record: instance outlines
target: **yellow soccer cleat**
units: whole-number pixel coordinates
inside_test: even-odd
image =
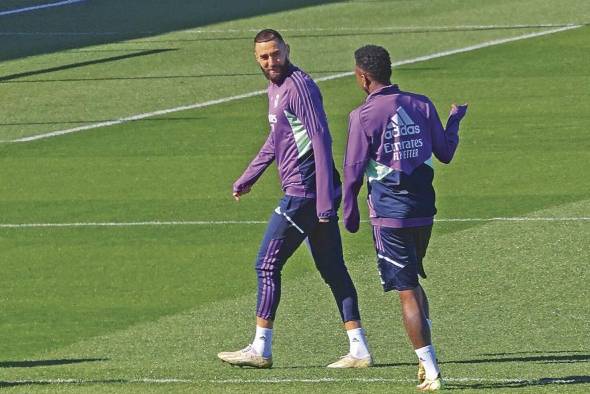
[[[374,364],[372,358],[370,355],[366,357],[362,358],[357,358],[351,355],[352,354],[348,354],[340,358],[338,361],[337,361],[328,365],[327,368],[364,368],[370,367]]]
[[[419,361],[417,376],[420,385],[421,384],[426,380],[426,372],[423,364]]]
[[[263,357],[256,353],[252,347],[249,344],[247,347],[241,350],[233,352],[222,352],[218,353],[218,358],[227,363],[233,365],[242,367],[245,366],[264,369],[271,368],[273,363],[272,357]]]
[[[436,378],[431,380],[426,378],[425,379],[422,383],[415,387],[420,391],[434,391],[441,390],[443,387],[443,382],[440,373]]]

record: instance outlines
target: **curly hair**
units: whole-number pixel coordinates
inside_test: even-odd
[[[355,51],[355,60],[358,67],[367,73],[374,79],[379,82],[385,84],[389,84],[392,72],[390,55],[386,49],[382,47],[374,45],[367,45],[360,48]]]

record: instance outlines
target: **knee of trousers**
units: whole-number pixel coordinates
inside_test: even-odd
[[[282,265],[280,261],[274,259],[270,261],[264,259],[257,261],[255,268],[256,272],[259,277],[263,276],[265,277],[272,276],[276,276],[280,275]]]
[[[267,244],[265,241],[258,253],[255,265],[255,268],[259,275],[264,272],[267,275],[280,271],[283,265],[281,249],[284,243],[284,239],[273,239]]]
[[[341,269],[333,270],[324,270],[320,272],[321,276],[327,285],[328,284],[332,288],[347,288],[354,287],[350,276],[346,268]]]

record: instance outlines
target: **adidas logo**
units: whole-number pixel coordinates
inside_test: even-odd
[[[396,112],[391,118],[391,122],[387,126],[385,132],[385,139],[393,139],[391,138],[407,135],[412,135],[420,133],[420,127],[414,123],[414,122],[403,108],[404,107],[399,107]]]
[[[360,342],[358,338],[353,338],[351,342],[356,343]]]

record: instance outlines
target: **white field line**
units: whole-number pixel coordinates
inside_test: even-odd
[[[17,139],[11,142],[28,142],[92,129],[115,125],[180,111],[201,108],[265,94],[267,90],[261,90],[239,95],[188,105],[130,116],[111,121],[96,123],[78,127],[50,132]],[[568,25],[568,26],[551,29],[546,31],[527,34],[509,38],[487,41],[479,44],[431,54],[401,61],[392,64],[393,67],[401,65],[416,63],[455,54],[467,52],[483,48],[497,45],[556,33],[581,27],[583,25]],[[355,73],[351,72],[340,73],[315,79],[318,82],[324,81],[351,76]]]
[[[228,221],[152,221],[130,222],[85,222],[63,223],[38,223],[16,224],[0,224],[0,228],[23,228],[66,227],[64,228],[73,227],[125,227],[148,226],[173,226],[190,225],[194,226],[203,225],[239,225],[262,224],[268,223],[265,221],[233,221]]]
[[[10,229],[29,228],[64,228],[87,227],[137,227],[160,226],[203,226],[226,225],[252,225],[267,224],[267,221],[247,220],[242,221],[234,220],[221,220],[219,221],[149,221],[127,222],[83,222],[61,223],[24,223],[18,224],[0,223],[0,228]],[[448,222],[579,222],[590,221],[590,217],[495,217],[493,218],[445,218],[435,219],[435,222],[443,223]],[[365,220],[361,222],[369,222]]]
[[[205,102],[193,104],[146,113],[139,114],[110,121],[96,123],[78,127],[62,130],[40,134],[11,141],[12,142],[27,142],[54,137],[67,134],[98,128],[116,125],[147,118],[186,110],[195,109],[216,105],[242,99],[261,95],[267,92],[264,90],[257,91],[229,97],[217,99]]]
[[[60,1],[52,3],[49,3],[33,6],[10,10],[0,12],[0,16],[10,15],[22,13],[33,11],[41,9],[50,8],[68,5],[83,2],[87,0],[63,0],[65,1]]]
[[[541,32],[532,33],[514,37],[493,40],[465,47],[436,53],[396,62],[392,64],[392,67],[410,64],[417,63],[451,55],[473,51],[479,49],[511,42],[537,37],[551,34],[581,27],[583,25],[572,25],[570,26],[562,27]],[[349,72],[341,73],[316,79],[316,81],[325,81],[354,75],[353,71]]]
[[[251,379],[189,379],[167,378],[113,379],[96,380],[76,379],[49,379],[2,381],[1,383],[10,385],[47,384],[128,384],[132,383],[139,384],[201,384],[205,383],[214,384],[273,384],[296,383],[342,383],[346,382],[367,383],[415,383],[415,379],[401,379],[373,377],[375,378],[315,378],[317,379],[291,378]],[[566,384],[575,383],[576,379],[516,379],[496,378],[446,377],[445,381],[449,382],[466,383],[472,382],[479,383],[531,384],[535,385],[558,384]]]
[[[412,32],[416,31],[419,32],[424,30],[433,31],[474,30],[513,29],[536,28],[549,28],[573,26],[587,23],[585,22],[578,22],[574,23],[549,23],[527,24],[519,24],[503,25],[499,24],[485,25],[454,25],[432,26],[407,26],[355,27],[343,27],[325,28],[319,27],[297,28],[279,28],[278,31],[283,32],[295,33],[316,32]],[[261,30],[258,28],[251,28],[247,29],[190,29],[178,33],[206,34],[211,33],[227,34],[230,33],[253,33]]]
[[[527,24],[497,25],[499,24],[485,25],[454,25],[432,26],[397,26],[365,27],[342,27],[324,28],[320,27],[298,28],[282,28],[276,29],[282,32],[296,33],[317,32],[381,32],[404,33],[409,32],[436,31],[477,30],[527,29],[540,28],[549,28],[573,26],[587,24],[587,22],[577,22],[573,23],[549,23]],[[67,31],[50,31],[46,32],[40,31],[9,31],[5,32],[0,32],[0,36],[100,36],[111,35],[140,34],[151,35],[160,33],[155,31],[142,31],[138,32],[128,31],[100,31],[73,32]],[[249,28],[247,29],[191,29],[182,31],[174,32],[174,34],[196,34],[200,35],[211,34],[235,34],[242,33],[247,34],[258,32],[260,28]]]
[[[500,221],[505,221],[510,222],[517,221],[564,221],[586,221],[590,220],[590,217],[494,217],[492,218],[447,218],[435,219],[436,222],[477,222]]]

